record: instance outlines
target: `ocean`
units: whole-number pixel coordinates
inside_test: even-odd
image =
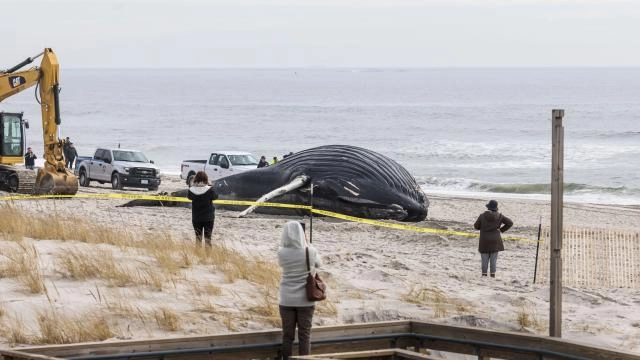
[[[269,158],[324,144],[347,144],[364,147],[382,153],[406,167],[427,193],[498,198],[506,197],[548,199],[551,174],[551,109],[564,109],[565,153],[564,163],[565,201],[634,205],[640,205],[640,68],[541,68],[331,69],[67,69],[61,68],[61,137],[70,136],[80,155],[91,155],[97,146],[118,146],[143,150],[166,174],[178,174],[183,159],[204,159],[215,150],[244,150]],[[41,157],[42,141],[40,110],[31,88],[1,103],[0,111],[24,111],[32,126],[28,131],[28,142]]]

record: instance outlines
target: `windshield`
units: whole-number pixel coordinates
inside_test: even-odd
[[[22,144],[23,136],[21,118],[17,116],[5,114],[3,117],[4,121],[2,140],[2,155],[7,156],[23,156],[23,148]]]
[[[142,162],[148,163],[149,161],[144,154],[138,151],[113,150],[114,161]]]
[[[230,161],[232,165],[256,165],[258,164],[258,160],[252,155],[228,155],[229,161]]]

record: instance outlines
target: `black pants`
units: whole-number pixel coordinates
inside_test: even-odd
[[[196,237],[197,243],[202,243],[202,235],[204,231],[204,235],[205,241],[207,245],[211,245],[211,237],[214,224],[214,219],[209,221],[192,221],[192,223]]]
[[[310,338],[313,314],[315,308],[314,306],[306,307],[292,307],[279,305],[279,307],[282,324],[282,346],[283,360],[287,360],[292,354],[292,349],[295,336],[296,325],[298,329],[299,351],[299,355],[310,355]]]

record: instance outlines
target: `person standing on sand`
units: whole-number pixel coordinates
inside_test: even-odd
[[[487,271],[490,264],[490,276],[495,277],[497,262],[498,252],[504,251],[504,247],[501,234],[505,232],[512,227],[513,223],[510,219],[498,212],[498,203],[494,200],[490,200],[486,205],[488,210],[480,215],[474,224],[475,229],[480,230],[478,251],[481,255],[482,276],[487,276]]]
[[[67,153],[65,156],[66,161],[67,165],[66,165],[69,169],[73,169],[73,165],[75,160],[78,155],[77,151],[73,143],[69,141],[67,148]]]
[[[212,201],[218,198],[218,194],[214,190],[208,183],[208,175],[203,171],[198,171],[194,178],[193,184],[189,189],[186,197],[192,201],[192,223],[196,237],[197,245],[201,245],[204,231],[205,244],[210,247],[211,245],[211,236],[214,224],[215,214],[215,208]]]
[[[307,243],[303,229],[300,223],[296,221],[290,221],[284,224],[280,247],[278,251],[278,262],[282,271],[279,293],[279,309],[282,322],[282,347],[283,359],[286,360],[291,356],[296,327],[298,327],[299,355],[310,355],[310,339],[313,315],[315,308],[315,303],[307,299],[306,288],[306,279],[308,274],[306,262],[306,248],[309,252],[309,265],[312,269],[319,268],[321,264],[316,249]]]

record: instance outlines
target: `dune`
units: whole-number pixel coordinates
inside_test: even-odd
[[[2,226],[0,268],[0,314],[2,347],[39,343],[142,338],[257,330],[278,327],[277,296],[278,269],[275,263],[282,224],[291,218],[256,214],[240,219],[235,212],[217,211],[214,232],[215,249],[208,253],[195,247],[188,208],[116,207],[129,200],[73,199],[11,201],[0,204],[3,214],[18,214],[22,227]],[[313,218],[313,241],[324,261],[323,275],[329,287],[329,299],[318,306],[313,324],[326,325],[400,319],[417,319],[444,323],[541,334],[548,334],[549,285],[533,283],[538,222],[549,226],[549,201],[500,198],[500,210],[515,222],[508,235],[530,241],[506,241],[506,251],[499,254],[497,278],[481,278],[476,236],[416,233],[321,217]],[[583,288],[568,286],[563,291],[563,338],[640,353],[640,293],[632,288]],[[640,207],[565,203],[564,225],[640,231]],[[472,226],[488,199],[429,195],[431,202],[428,220],[417,225],[473,233]],[[77,335],[65,339],[46,329],[45,323],[64,324]],[[185,187],[181,179],[167,176],[159,191],[174,191]],[[111,193],[109,185],[80,188],[80,194]],[[80,318],[93,324],[92,329],[80,329]],[[140,190],[123,190],[124,194],[149,194]],[[42,290],[31,289],[28,284],[41,282]],[[18,261],[24,272],[16,273]],[[25,273],[35,274],[26,280]]]

